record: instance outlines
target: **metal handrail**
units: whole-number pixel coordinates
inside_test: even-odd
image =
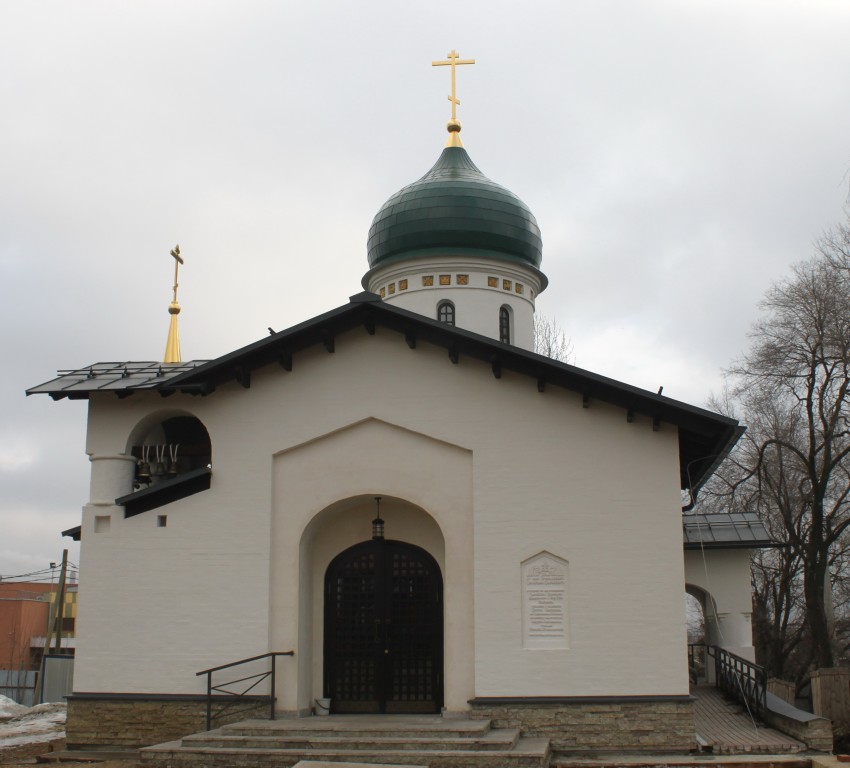
[[[763,715],[767,710],[767,673],[765,668],[718,646],[713,646],[708,649],[710,655],[714,657],[715,662],[716,686],[727,695],[741,702],[750,710],[751,714]]]
[[[269,719],[275,720],[276,656],[294,656],[294,650],[284,652],[272,652],[266,653],[210,668],[197,672],[196,676],[207,675],[206,712],[206,730],[210,731],[212,722],[212,708],[214,692],[221,695],[253,702],[239,710],[233,710],[238,701],[232,700],[224,702],[216,716],[221,717],[225,712],[244,711],[254,709],[257,703],[269,698]],[[212,673],[263,659],[271,659],[270,670],[227,681],[214,686],[212,682]],[[268,697],[250,693],[258,685],[270,677],[270,692]],[[253,681],[240,692],[227,690],[227,686],[231,686],[240,683],[247,683]]]
[[[689,673],[692,684],[696,686],[706,673],[708,646],[704,643],[688,643],[688,663]]]

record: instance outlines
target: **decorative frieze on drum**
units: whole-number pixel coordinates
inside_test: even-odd
[[[476,285],[475,279],[471,281],[469,272],[455,274],[421,275],[421,284],[422,288],[462,286]],[[525,293],[525,287],[523,283],[496,276],[487,276],[486,281],[486,287],[492,289],[500,289],[505,292],[513,292],[522,297]],[[390,282],[378,288],[379,295],[384,298],[409,289],[409,279],[405,278]],[[533,291],[529,294],[533,298]]]

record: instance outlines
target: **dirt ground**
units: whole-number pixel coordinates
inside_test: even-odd
[[[49,759],[51,755],[61,753],[65,748],[65,739],[59,739],[52,741],[4,748],[0,748],[0,766],[7,768],[32,768],[35,764],[43,765],[47,768],[51,765],[54,765],[53,761],[43,763],[36,759],[44,755]],[[63,758],[61,762],[54,763],[62,768],[138,768],[139,764],[136,760],[116,760],[112,759],[99,761],[90,760],[70,761]]]

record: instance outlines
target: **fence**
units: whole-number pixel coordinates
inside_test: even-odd
[[[5,696],[24,706],[34,706],[34,693],[37,676],[37,672],[28,670],[0,670],[0,695]]]

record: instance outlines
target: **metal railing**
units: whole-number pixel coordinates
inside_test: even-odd
[[[269,719],[275,720],[276,656],[294,656],[294,651],[287,652],[271,652],[229,663],[197,672],[196,676],[207,675],[206,712],[206,730],[211,730],[213,717],[221,718],[225,714],[236,714],[257,709],[260,704],[269,703]],[[213,684],[213,674],[223,670],[263,660],[270,659],[270,668],[262,671],[239,678]],[[251,693],[266,680],[269,680],[269,694]],[[242,685],[243,690],[230,690],[230,686]],[[214,715],[213,710],[214,701],[220,708]]]
[[[689,676],[692,684],[696,686],[702,680],[707,679],[707,647],[705,643],[688,643],[688,660]]]
[[[763,667],[717,646],[713,646],[708,649],[709,655],[714,658],[716,678],[716,685],[723,693],[746,706],[752,715],[764,715],[767,709],[767,672]]]

